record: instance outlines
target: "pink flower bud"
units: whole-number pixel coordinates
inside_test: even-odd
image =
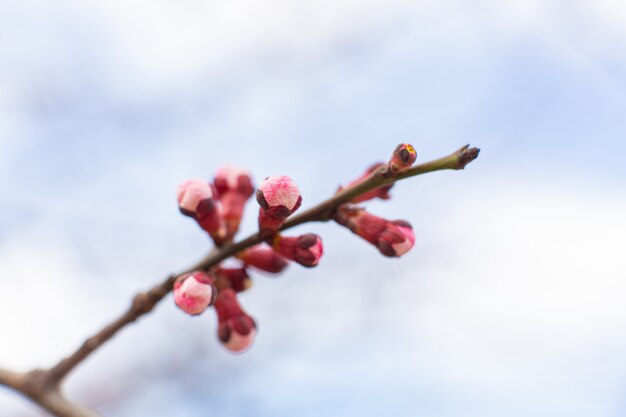
[[[390,198],[389,191],[393,186],[393,183],[375,189],[367,192],[358,196],[351,200],[352,203],[358,203],[370,200],[375,198],[379,198],[385,200]],[[356,185],[360,183],[366,179],[374,172],[382,168],[387,166],[387,164],[381,163],[376,163],[369,167],[360,177],[353,181],[348,184],[345,188],[349,188]],[[345,187],[341,187],[339,191],[343,190]]]
[[[214,192],[210,184],[204,181],[196,179],[188,180],[180,184],[177,189],[177,198],[180,211],[185,215],[191,217],[196,217],[199,209],[203,213],[207,211],[207,207],[215,198]]]
[[[383,255],[391,257],[399,257],[406,253],[413,247],[415,240],[414,234],[411,225],[407,222],[401,220],[391,221],[375,216],[367,212],[363,209],[355,208],[341,208],[336,214],[334,219],[340,224],[348,228],[354,233],[376,246]]]
[[[243,213],[245,204],[254,191],[251,178],[248,171],[231,166],[227,166],[222,168],[217,172],[214,180],[214,184],[219,194],[220,201],[222,205],[222,216],[224,220],[226,229],[226,235],[230,237],[234,236],[238,230]]]
[[[236,192],[248,198],[250,196],[254,193],[254,189],[249,171],[232,166],[225,166],[218,170],[214,180],[214,184],[220,196],[224,193],[230,191]]]
[[[180,211],[185,215],[194,218],[202,228],[210,234],[214,238],[220,239],[224,234],[220,209],[216,199],[216,193],[211,185],[201,180],[193,179],[184,182],[177,187],[177,197]]]
[[[412,145],[408,144],[400,144],[395,149],[389,162],[389,168],[392,173],[397,173],[402,172],[410,168],[415,161],[417,156],[416,152]]]
[[[280,273],[287,267],[288,263],[282,256],[277,253],[270,247],[266,245],[256,245],[238,254],[237,257],[247,265],[271,273]]]
[[[323,253],[323,247],[321,238],[315,234],[310,233],[295,237],[286,237],[278,235],[274,238],[273,245],[274,250],[286,258],[294,261],[306,267],[313,267],[317,265]]]
[[[218,279],[220,279],[226,282],[228,287],[233,289],[236,293],[242,292],[248,289],[252,286],[252,282],[245,267],[237,268],[227,268],[219,267],[216,273]]]
[[[245,205],[248,197],[235,191],[227,191],[219,195],[222,206],[222,218],[223,218],[226,230],[226,234],[231,237],[237,233],[243,214]]]
[[[253,342],[256,334],[256,325],[253,319],[242,310],[237,301],[235,292],[231,289],[225,289],[219,292],[215,306],[217,312],[218,322],[218,338],[227,349],[233,352],[242,352],[249,348]]]
[[[279,229],[285,221],[285,218],[279,218],[269,215],[267,211],[261,207],[259,210],[259,214],[258,219],[259,229],[263,231],[275,231]]]
[[[176,305],[183,311],[191,315],[199,315],[209,306],[215,301],[217,291],[213,283],[213,279],[203,272],[197,271],[190,274],[185,274],[177,278],[173,286],[174,298]]]
[[[277,230],[287,217],[297,210],[301,204],[302,198],[298,187],[292,179],[286,176],[270,176],[265,179],[258,188],[256,195],[257,200],[262,209],[259,218],[259,225],[261,230]]]
[[[385,246],[387,244],[391,246],[392,251],[397,257],[401,256],[410,250],[414,246],[415,240],[414,231],[413,233],[412,227],[407,221],[400,220],[390,222],[395,225],[397,230],[388,227],[387,233],[390,234],[382,236],[381,240]],[[399,241],[396,236],[398,230],[404,239]]]

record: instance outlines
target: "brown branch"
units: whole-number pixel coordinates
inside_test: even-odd
[[[59,382],[76,366],[124,327],[133,322],[143,315],[151,311],[154,307],[163,297],[169,293],[176,277],[170,275],[166,280],[149,290],[138,294],[133,299],[130,308],[121,316],[106,326],[96,334],[85,340],[78,350],[71,355],[63,359],[48,371],[48,376],[52,382]]]
[[[14,388],[17,380],[19,379],[19,374],[15,372],[2,368],[0,368],[0,385],[4,385],[11,388]]]
[[[0,369],[0,383],[16,391],[29,398],[35,403],[53,415],[63,417],[101,417],[98,413],[83,407],[66,399],[60,392],[58,384],[50,378],[49,371],[43,370],[35,370],[24,373],[17,373],[4,369]]]
[[[60,392],[60,386],[65,377],[78,365],[126,326],[148,313],[171,291],[175,280],[179,275],[198,270],[206,270],[248,248],[264,241],[267,236],[257,232],[236,243],[227,244],[212,252],[194,265],[177,274],[171,275],[151,289],[136,295],[127,311],[88,339],[74,352],[49,369],[45,370],[36,370],[25,373],[17,373],[0,368],[0,385],[5,385],[25,395],[52,414],[59,417],[95,417],[99,415],[65,399]],[[448,156],[435,160],[414,166],[402,173],[391,175],[385,167],[375,172],[359,183],[339,192],[332,197],[290,219],[282,226],[281,230],[286,230],[304,223],[329,220],[334,210],[362,194],[380,187],[414,176],[430,172],[447,169],[457,170],[462,169],[478,156],[479,150],[466,145]]]

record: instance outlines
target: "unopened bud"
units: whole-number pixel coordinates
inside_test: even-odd
[[[236,293],[242,292],[248,289],[252,286],[252,281],[249,276],[247,272],[246,268],[242,267],[238,268],[227,268],[219,267],[216,272],[217,277],[227,283],[228,287],[233,289]]]
[[[215,197],[214,191],[208,183],[202,180],[195,179],[191,179],[180,184],[177,188],[177,199],[181,213],[187,216],[195,218],[199,213],[206,213],[207,210],[212,210],[206,206],[210,206]]]
[[[253,342],[256,334],[256,325],[253,319],[240,308],[234,290],[230,289],[225,289],[219,292],[215,305],[218,321],[218,337],[222,344],[229,350],[233,352],[242,352],[249,348]]]
[[[411,226],[408,222],[400,220],[390,221],[371,214],[363,209],[357,208],[341,208],[336,214],[334,218],[338,223],[346,227],[359,236],[376,246],[383,255],[391,257],[399,257],[406,253],[413,247],[415,240],[414,234]]]
[[[254,191],[251,178],[248,171],[230,166],[219,169],[214,180],[214,184],[219,194],[219,198],[222,205],[222,215],[226,229],[226,235],[230,237],[234,236],[238,230],[243,214],[245,204]]]
[[[203,180],[192,179],[184,182],[179,185],[177,189],[177,197],[180,211],[185,215],[194,218],[202,228],[210,234],[213,238],[221,239],[223,232],[221,213],[220,208],[216,199],[216,193],[212,186]]]
[[[381,235],[378,241],[378,247],[384,255],[392,257],[399,257],[405,254],[414,246],[415,238],[412,227],[408,222],[401,220],[389,221],[387,226]]]
[[[391,183],[375,189],[369,191],[358,196],[351,200],[352,203],[358,203],[370,200],[375,198],[379,198],[385,200],[390,198],[389,191],[393,186],[395,184]],[[362,182],[366,179],[373,173],[387,166],[387,164],[381,163],[376,163],[369,167],[360,177],[355,180],[351,182],[345,187],[341,187],[339,191],[343,190],[345,188],[349,188],[354,186]]]
[[[203,272],[198,271],[180,276],[175,282],[173,286],[174,298],[176,305],[183,311],[191,315],[196,315],[200,314],[209,306],[214,303],[217,292],[213,282],[213,279]]]
[[[306,267],[313,267],[317,265],[323,253],[323,247],[321,238],[315,234],[310,233],[295,237],[288,237],[276,235],[273,242],[273,247],[278,253],[286,258],[294,261]]]
[[[261,213],[259,217],[259,225],[261,230],[277,230],[287,217],[297,210],[301,206],[302,198],[298,186],[289,176],[270,176],[265,179],[258,188],[256,195],[257,200],[261,208]]]
[[[391,158],[389,162],[389,169],[393,174],[405,171],[412,166],[416,159],[417,155],[415,150],[412,145],[408,144],[399,144],[394,151]]]
[[[247,198],[254,193],[254,186],[253,188],[251,177],[248,171],[243,169],[232,166],[225,166],[218,170],[214,179],[214,184],[220,196],[224,193],[229,191],[233,191],[243,195]]]
[[[269,246],[263,244],[257,245],[245,250],[236,256],[247,265],[271,273],[280,273],[289,265],[286,259],[277,253]]]
[[[267,211],[260,206],[259,211],[258,219],[259,229],[263,231],[277,231],[282,226],[285,221],[285,218],[279,218],[269,215]]]

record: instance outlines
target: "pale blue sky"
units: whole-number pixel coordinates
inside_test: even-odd
[[[123,309],[132,293],[197,260],[209,249],[206,237],[175,209],[174,190],[179,181],[193,177],[208,178],[224,162],[248,167],[258,179],[271,174],[289,174],[301,185],[305,207],[321,200],[376,160],[385,159],[399,141],[412,142],[421,161],[441,156],[468,142],[483,149],[479,160],[464,172],[437,173],[397,185],[391,201],[370,204],[376,214],[409,220],[417,233],[416,248],[402,259],[389,260],[335,225],[307,225],[297,231],[315,231],[324,238],[326,253],[319,268],[307,271],[293,265],[279,280],[260,276],[241,301],[260,324],[256,345],[244,356],[232,356],[219,347],[211,314],[195,319],[183,317],[168,300],[138,325],[128,329],[90,360],[67,383],[72,396],[110,416],[349,416],[621,416],[626,386],[626,284],[622,253],[626,205],[624,155],[626,148],[626,7],[613,1],[436,2],[374,1],[269,2],[137,1],[8,1],[0,3],[0,275],[4,289],[0,296],[0,365],[21,369],[50,364]],[[0,390],[0,412],[23,417],[39,415],[26,402]],[[254,231],[254,210],[249,210],[243,230]]]

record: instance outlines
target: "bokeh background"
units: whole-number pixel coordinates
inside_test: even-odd
[[[190,319],[176,310],[170,297],[138,324],[128,328],[86,362],[67,381],[69,396],[110,416],[428,416],[435,417],[568,416],[618,417],[626,415],[626,269],[624,258],[626,227],[626,5],[613,0],[349,1],[55,0],[0,0],[0,366],[21,370],[52,364],[125,308],[132,294],[195,262],[209,250],[208,240],[193,222],[177,213],[174,187],[186,178],[210,178],[219,166],[230,162],[250,169],[257,180],[271,174],[289,174],[301,185],[305,208],[328,196],[374,161],[385,160],[398,142],[412,142],[421,161],[442,156],[467,143],[483,148],[479,159],[464,171],[434,173],[397,184],[391,201],[367,205],[376,215],[410,220],[418,237],[415,248],[400,260],[383,258],[375,249],[333,224],[308,224],[293,232],[316,232],[324,237],[326,253],[319,267],[308,271],[293,264],[280,278],[256,274],[254,287],[240,299],[260,325],[254,348],[242,355],[231,355],[218,344],[213,313]],[[35,406],[0,387],[0,416],[28,417],[44,415]],[[256,209],[248,209],[243,232],[254,232]]]

